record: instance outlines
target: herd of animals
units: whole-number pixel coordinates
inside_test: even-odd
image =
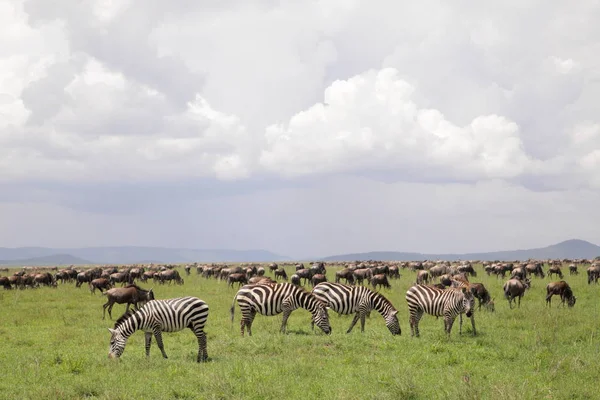
[[[128,338],[138,330],[145,331],[145,355],[149,356],[153,336],[163,356],[167,359],[162,340],[162,332],[176,332],[189,327],[198,339],[198,363],[208,359],[205,329],[210,307],[201,299],[190,296],[168,299],[155,299],[153,290],[142,289],[137,283],[177,284],[183,285],[184,281],[178,269],[182,267],[186,276],[195,273],[205,278],[225,281],[229,287],[239,284],[230,309],[230,316],[233,323],[236,302],[241,312],[241,335],[252,335],[252,323],[257,313],[266,316],[282,314],[281,332],[285,332],[289,316],[296,309],[303,308],[311,312],[311,327],[315,325],[326,334],[330,334],[329,311],[344,315],[355,315],[346,333],[350,333],[360,319],[363,332],[366,319],[374,309],[382,316],[389,331],[394,335],[401,335],[397,309],[377,288],[391,288],[390,280],[400,279],[400,271],[414,272],[415,282],[406,292],[411,336],[419,336],[419,322],[424,314],[443,318],[445,332],[449,337],[455,319],[459,316],[459,332],[462,332],[463,314],[471,320],[472,332],[476,336],[474,314],[476,300],[479,307],[491,312],[495,310],[494,300],[485,286],[472,280],[477,277],[476,262],[463,261],[459,262],[394,262],[368,261],[342,264],[310,263],[308,267],[300,263],[281,267],[275,263],[265,264],[242,264],[231,266],[222,264],[103,266],[87,268],[50,268],[24,267],[8,276],[0,276],[0,287],[22,289],[73,283],[79,288],[86,283],[93,295],[98,289],[108,300],[103,305],[103,320],[107,310],[111,320],[113,304],[126,304],[126,311],[109,330],[111,334],[109,358],[119,358],[123,352]],[[586,267],[588,284],[597,283],[600,276],[600,262],[580,259],[518,262],[482,262],[485,273],[504,279],[503,292],[512,310],[514,302],[519,308],[522,298],[531,285],[531,279],[557,276],[560,280],[546,284],[546,304],[550,306],[553,295],[559,296],[562,305],[573,307],[577,301],[572,289],[564,279],[562,268],[566,262],[570,275],[578,275],[580,266]],[[333,283],[328,279],[327,270],[335,267]],[[289,278],[286,269],[295,269]],[[310,292],[303,286],[311,284]],[[0,271],[11,272],[6,267]],[[549,268],[544,273],[545,263]]]

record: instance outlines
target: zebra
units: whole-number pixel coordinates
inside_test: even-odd
[[[127,340],[136,330],[143,330],[145,334],[145,344],[146,356],[149,357],[152,337],[154,335],[164,358],[168,358],[165,352],[162,339],[162,332],[177,332],[189,327],[197,337],[199,348],[197,362],[207,361],[207,342],[204,327],[208,317],[209,307],[204,301],[195,297],[187,296],[178,298],[155,300],[150,301],[137,311],[128,311],[116,321],[114,329],[108,328],[111,335],[110,343],[109,358],[119,358],[124,351]]]
[[[361,286],[352,286],[343,284],[327,282],[324,282],[317,285],[313,288],[313,294],[330,308],[339,314],[347,315],[355,313],[354,319],[346,333],[350,333],[360,317],[361,323],[361,332],[364,332],[365,320],[366,316],[374,309],[378,311],[384,319],[387,327],[393,335],[401,335],[401,330],[397,316],[398,311],[394,307],[391,302],[379,293],[373,291],[367,287]]]
[[[271,316],[279,314],[283,312],[283,318],[280,330],[284,334],[286,331],[287,321],[291,313],[298,308],[301,307],[311,312],[313,324],[315,323],[327,334],[331,334],[331,329],[328,314],[324,304],[319,301],[313,294],[294,284],[285,282],[274,284],[256,284],[243,286],[236,294],[234,298],[230,309],[231,321],[233,324],[236,299],[242,313],[241,326],[241,335],[244,336],[244,328],[246,327],[250,337],[252,334],[251,327],[257,312],[266,316]]]
[[[433,286],[421,285],[414,285],[407,290],[406,295],[409,311],[409,320],[411,328],[411,336],[419,337],[419,333],[418,324],[424,312],[437,317],[442,316],[444,317],[445,330],[449,338],[455,317],[461,315],[459,326],[459,334],[462,334],[462,313],[465,313],[467,317],[471,319],[474,336],[476,332],[474,317],[474,309],[475,299],[473,294],[469,288],[464,286],[463,287],[442,289]]]

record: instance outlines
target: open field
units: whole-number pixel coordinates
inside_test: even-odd
[[[557,279],[532,278],[533,286],[525,295],[520,309],[510,310],[502,295],[503,280],[487,276],[478,264],[478,276],[470,281],[484,283],[496,301],[496,313],[481,310],[475,314],[478,336],[471,336],[470,322],[465,318],[462,337],[458,335],[458,319],[448,340],[443,331],[443,320],[425,314],[420,324],[421,338],[411,338],[404,293],[414,281],[415,273],[404,269],[401,279],[391,281],[392,289],[380,290],[398,308],[402,335],[393,337],[378,314],[373,312],[362,335],[358,323],[351,334],[345,334],[352,317],[330,313],[332,336],[310,331],[310,314],[300,308],[288,319],[288,335],[279,334],[281,317],[256,316],[252,337],[240,337],[239,324],[241,314],[237,306],[233,326],[230,321],[229,309],[236,290],[227,288],[226,283],[196,275],[185,276],[185,285],[140,284],[146,289],[153,286],[157,299],[191,295],[199,297],[210,305],[207,328],[209,363],[196,364],[197,342],[191,330],[162,334],[169,359],[163,359],[154,341],[149,360],[144,355],[143,332],[136,332],[130,339],[120,361],[107,359],[109,331],[115,320],[102,320],[103,295],[91,295],[86,286],[77,289],[74,284],[60,285],[55,289],[0,290],[2,317],[0,324],[0,399],[65,399],[88,398],[111,399],[270,399],[275,398],[376,399],[595,399],[599,397],[600,317],[600,285],[588,285],[584,270],[577,276],[565,276],[578,299],[574,309],[559,307],[559,299],[555,296],[551,310],[545,306],[545,285]],[[112,316],[116,319],[125,310],[125,305],[115,305]],[[328,269],[328,278],[333,279],[333,269]]]

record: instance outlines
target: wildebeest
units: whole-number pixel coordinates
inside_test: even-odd
[[[297,286],[299,286],[301,285],[301,281],[299,276],[297,274],[293,274],[290,279],[291,283]]]
[[[575,264],[571,264],[570,266],[569,264],[569,274],[572,275],[578,275],[578,268]]]
[[[103,306],[103,318],[104,320],[107,307],[108,309],[109,316],[112,320],[111,310],[115,303],[120,304],[127,304],[126,309],[126,313],[129,309],[129,306],[133,304],[135,309],[139,309],[139,303],[148,301],[154,299],[154,294],[152,289],[147,291],[134,284],[131,284],[122,288],[111,288],[102,294],[106,295],[108,300]]]
[[[373,275],[371,269],[367,268],[362,268],[354,271],[353,274],[355,280],[357,284],[362,284],[365,279],[370,283],[370,281]]]
[[[547,272],[548,277],[552,277],[554,275],[559,275],[557,276],[561,279],[563,278],[563,274],[560,267],[555,265],[552,265],[548,270],[548,274]]]
[[[347,284],[354,284],[354,279],[353,272],[350,268],[345,268],[343,269],[335,272],[335,283],[340,283],[340,280],[343,279],[345,280]]]
[[[469,283],[468,287],[469,287],[474,296],[478,299],[478,310],[480,310],[482,305],[490,311],[495,311],[495,305],[488,291],[482,283]]]
[[[315,274],[311,279],[311,283],[314,288],[317,284],[324,282],[327,282],[327,278],[326,275],[322,274]]]
[[[154,279],[158,280],[158,282],[162,284],[166,281],[169,281],[169,284],[173,281],[180,285],[183,285],[184,281],[177,270],[166,270],[158,273],[154,275]]]
[[[428,271],[424,270],[419,270],[417,271],[416,282],[418,284],[428,284],[430,280],[430,274]]]
[[[518,297],[518,307],[520,307],[520,303],[526,289],[530,288],[530,283],[529,279],[522,281],[518,279],[514,278],[507,281],[503,286],[503,290],[506,298],[509,302],[509,306],[512,310],[512,303],[514,299]]]
[[[392,287],[391,286],[385,274],[376,274],[371,278],[371,282],[370,282],[373,287],[374,290],[376,290],[378,285],[379,286],[384,287],[389,289]]]
[[[600,266],[594,264],[587,269],[588,280],[588,284],[594,283],[598,283],[597,282],[600,276]]]
[[[287,282],[288,278],[288,277],[286,272],[284,268],[282,268],[274,271],[274,276],[276,281],[280,277]]]
[[[233,287],[233,283],[237,282],[238,283],[238,287],[240,287],[244,284],[248,284],[248,279],[245,273],[233,273],[228,276],[227,281],[228,287],[229,285],[232,289]]]
[[[312,271],[309,269],[306,268],[298,270],[294,273],[302,280],[303,278],[305,284],[309,282],[313,275]]]
[[[5,276],[1,276],[3,277],[0,277],[0,286],[3,286],[5,290],[6,289],[12,289],[12,287],[9,278]]]
[[[553,295],[559,295],[561,299],[561,303],[564,307],[565,302],[567,302],[568,306],[571,307],[575,306],[576,298],[567,282],[561,280],[561,281],[549,283],[546,288],[547,292],[546,300],[546,304],[551,307],[551,299]]]
[[[108,279],[104,278],[98,278],[93,280],[89,283],[89,287],[92,295],[93,294],[94,294],[96,289],[100,290],[102,294],[104,290],[108,290],[112,288],[112,285]]]
[[[250,278],[248,281],[249,284],[273,284],[278,283],[271,278],[267,276],[257,276]]]

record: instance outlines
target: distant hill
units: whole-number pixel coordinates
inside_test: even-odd
[[[28,263],[33,266],[35,259],[47,265],[53,260],[61,261],[66,260],[70,257],[78,262],[56,262],[61,265],[65,263],[76,264],[124,264],[141,263],[148,260],[152,260],[156,263],[214,262],[245,262],[286,261],[288,257],[280,255],[264,250],[190,249],[178,249],[155,247],[125,246],[115,247],[60,248],[27,247],[17,248],[0,248],[0,264],[23,264]]]
[[[25,266],[30,266],[67,265],[80,265],[93,264],[89,261],[78,257],[75,257],[69,254],[53,254],[53,255],[20,259],[10,260],[0,260],[0,265]]]
[[[381,252],[374,252],[347,254],[337,255],[321,258],[324,261],[343,261],[366,260],[395,260],[400,261],[423,260],[435,260],[439,259],[448,260],[523,260],[532,258],[535,259],[566,259],[581,258],[592,259],[600,255],[600,247],[587,241],[576,239],[571,239],[547,247],[524,250],[500,251],[496,252],[476,253],[454,254],[429,254],[387,251]]]

